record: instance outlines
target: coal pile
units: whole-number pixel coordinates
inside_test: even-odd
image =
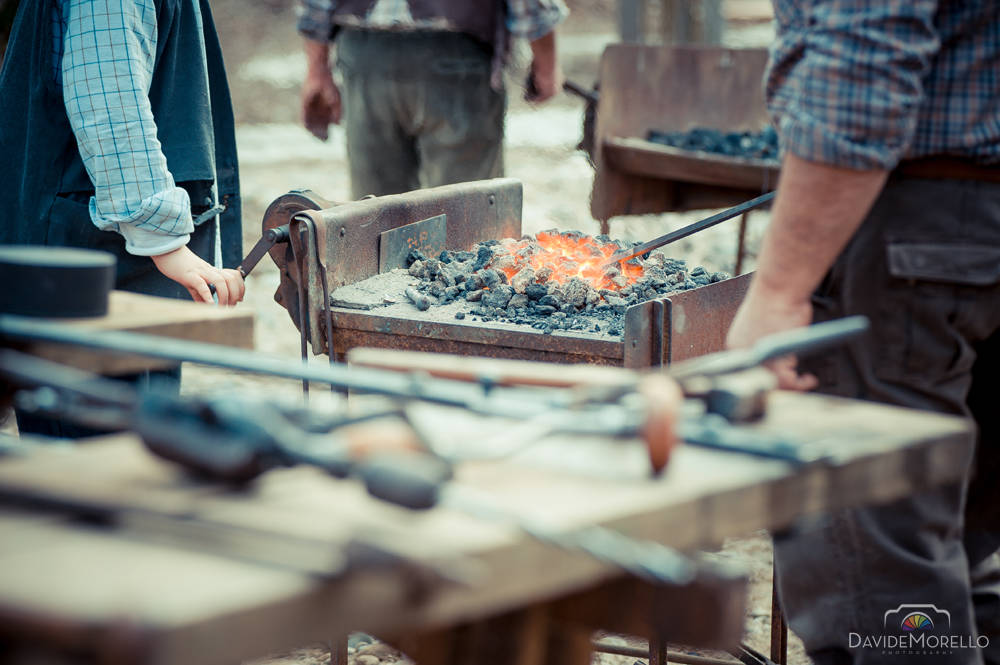
[[[591,237],[574,231],[562,232],[552,230],[514,240],[480,242],[470,251],[445,251],[433,259],[416,252],[411,253],[408,273],[420,281],[406,290],[407,297],[420,310],[461,300],[469,305],[454,316],[487,322],[496,320],[531,326],[546,333],[558,330],[587,331],[621,337],[625,310],[631,305],[727,279],[728,273],[707,271],[702,267],[688,268],[686,262],[656,253],[603,268],[605,260],[625,245],[604,236]]]
[[[687,150],[696,150],[736,157],[779,161],[778,136],[773,127],[768,126],[760,132],[724,132],[717,129],[705,128],[695,128],[685,132],[664,132],[651,129],[646,136],[648,141]]]

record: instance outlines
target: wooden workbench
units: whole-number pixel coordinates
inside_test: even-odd
[[[355,481],[336,481],[309,467],[272,471],[250,488],[237,491],[192,482],[171,466],[150,456],[130,434],[75,447],[51,448],[0,460],[0,646],[14,663],[45,654],[105,663],[226,664],[362,629],[391,641],[425,663],[584,663],[589,656],[589,631],[601,628],[707,646],[732,646],[743,630],[743,581],[739,576],[709,579],[678,588],[639,582],[610,565],[535,542],[508,525],[487,523],[441,508],[416,514],[369,499]],[[638,442],[553,438],[503,462],[468,462],[458,468],[457,479],[486,493],[499,504],[562,530],[597,524],[690,551],[717,547],[726,538],[759,529],[784,529],[804,515],[846,506],[885,501],[961,477],[969,435],[967,425],[955,418],[809,395],[775,394],[763,428],[792,433],[834,454],[830,462],[796,469],[784,463],[690,447],[679,448],[662,478],[649,478],[643,448]],[[439,430],[455,445],[479,441],[512,425],[434,407],[418,416],[448,424]],[[69,513],[90,515],[87,523],[67,520]],[[63,506],[57,510],[40,511],[38,502]]]
[[[108,315],[101,317],[74,319],[59,319],[58,323],[69,325],[84,331],[123,331],[168,337],[181,340],[220,344],[247,349],[254,348],[254,310],[241,306],[231,308],[121,291],[111,291]],[[46,359],[96,373],[108,375],[131,373],[171,366],[171,362],[117,353],[109,354],[69,346],[50,344],[34,344],[27,347],[28,352]]]

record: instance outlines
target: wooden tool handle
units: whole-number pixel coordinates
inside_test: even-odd
[[[552,363],[484,358],[473,358],[454,355],[380,349],[355,348],[349,351],[348,360],[351,365],[407,372],[420,371],[434,377],[473,382],[487,379],[495,385],[508,386],[530,386],[560,388],[568,388],[578,386],[614,386],[634,384],[638,377],[634,371],[618,368],[583,365],[560,365],[555,372]]]
[[[677,428],[683,397],[682,391],[677,383],[666,375],[657,373],[643,377],[638,384],[638,391],[647,402],[647,418],[640,433],[646,443],[653,474],[659,474],[667,464],[672,451],[678,443]]]

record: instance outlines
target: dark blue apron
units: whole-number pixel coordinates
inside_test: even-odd
[[[67,118],[59,82],[54,78],[52,19],[59,0],[22,1],[13,26],[0,77],[0,243],[59,245],[101,249],[118,256],[116,288],[183,299],[191,298],[185,288],[159,274],[150,258],[133,256],[124,251],[124,240],[118,233],[100,230],[91,222],[87,205],[93,192]],[[150,97],[157,133],[174,180],[190,193],[195,214],[210,207],[211,184],[217,178],[218,199],[227,208],[220,218],[223,266],[236,267],[242,255],[239,185],[233,114],[221,51],[207,0],[157,0],[158,39]],[[197,228],[188,246],[208,262],[214,262],[214,221],[208,221]],[[198,25],[195,2],[201,3],[202,27]],[[203,35],[205,49],[200,48],[198,29]]]
[[[94,189],[80,157],[65,110],[60,84],[54,76],[52,20],[59,0],[21,0],[0,73],[0,243],[74,246],[109,251],[118,257],[116,288],[147,294],[187,299],[191,297],[185,288],[159,274],[150,258],[129,255],[123,239],[117,232],[99,230],[90,219],[88,203]],[[211,207],[211,189],[215,178],[219,201],[227,207],[220,217],[223,266],[237,267],[242,255],[241,217],[234,121],[221,51],[207,0],[157,0],[158,39],[150,98],[158,136],[175,182],[189,191],[195,215]],[[20,431],[75,439],[100,432],[54,419],[40,418],[17,412]],[[214,263],[215,223],[210,220],[197,227],[188,246],[206,261]],[[149,376],[120,377],[140,384]],[[158,374],[179,379],[179,369]],[[200,6],[202,23],[199,28],[196,9]],[[204,50],[200,46],[198,31],[202,30]]]

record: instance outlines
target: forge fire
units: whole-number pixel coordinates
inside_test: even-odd
[[[624,312],[628,306],[683,290],[691,289],[728,278],[728,274],[697,267],[689,270],[685,261],[654,253],[645,258],[639,257],[604,268],[603,263],[625,245],[606,236],[593,237],[574,231],[562,232],[551,230],[517,239],[483,241],[465,252],[444,251],[436,258],[429,258],[417,252],[412,254],[408,273],[421,281],[407,292],[414,305],[421,309],[462,300],[469,302],[469,309],[455,315],[459,320],[469,316],[482,321],[502,320],[531,326],[548,333],[557,330],[582,330],[622,335]]]

